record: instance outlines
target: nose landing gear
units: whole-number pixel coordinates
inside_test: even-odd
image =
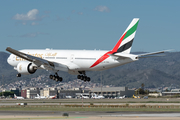
[[[21,74],[19,73],[18,72],[17,77],[21,77]]]

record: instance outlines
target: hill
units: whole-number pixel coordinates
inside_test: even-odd
[[[180,85],[180,52],[175,52],[171,53],[165,53],[165,56],[159,57],[145,58],[135,62],[111,69],[100,72],[88,72],[87,75],[91,77],[91,81],[96,83],[100,83],[101,81],[101,76],[102,74],[103,84],[105,85],[122,86],[126,86],[131,88],[136,87],[140,87],[141,84],[144,83],[146,88],[147,87],[159,87],[165,85],[165,86],[169,86],[172,84],[176,85]],[[44,70],[38,70],[35,74],[31,75],[24,75],[20,78],[16,78],[17,71],[14,70],[13,67],[8,64],[7,61],[9,54],[4,52],[0,52],[0,72],[1,74],[0,79],[2,79],[2,75],[3,75],[4,83],[8,84],[15,81],[22,80],[26,81],[31,79],[32,78],[37,77],[42,74],[49,76],[50,72],[48,72]],[[63,77],[65,79],[62,81],[67,82],[76,79],[76,75],[70,75],[67,73],[63,72],[59,72],[59,75]],[[54,83],[54,81],[51,82]]]

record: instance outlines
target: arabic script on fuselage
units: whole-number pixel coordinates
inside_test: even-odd
[[[45,56],[56,56],[58,54],[56,53],[46,53]]]

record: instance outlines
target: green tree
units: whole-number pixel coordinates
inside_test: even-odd
[[[142,88],[140,88],[138,89],[139,93],[140,94],[144,95],[145,92],[144,91]]]
[[[137,92],[139,92],[137,88],[135,91],[135,95],[136,95],[140,94]]]
[[[11,96],[11,98],[14,94],[14,92],[4,92],[2,93],[1,91],[0,96],[4,95],[2,96],[8,97],[6,96]]]
[[[146,89],[144,92],[146,93],[144,94],[149,94],[149,90]]]

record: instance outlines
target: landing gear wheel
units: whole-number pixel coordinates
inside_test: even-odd
[[[56,82],[60,81],[59,80],[59,76],[56,76],[55,79]]]
[[[84,80],[84,76],[82,75],[80,79],[83,80]]]
[[[85,83],[86,81],[89,82],[90,81],[90,77],[87,77],[85,73],[86,72],[81,73],[83,72],[79,73],[84,75],[77,75],[77,79],[80,79],[84,81]]]
[[[52,79],[53,79],[53,75],[50,75],[49,78]]]
[[[81,75],[79,75],[78,74],[77,79],[81,79]]]
[[[21,74],[19,73],[18,72],[17,77],[21,77]]]
[[[54,74],[53,79],[54,80],[56,80],[56,76]]]
[[[58,77],[60,78],[57,80],[61,82],[63,79],[62,77]]]
[[[84,80],[87,80],[87,76],[84,76]]]
[[[56,82],[60,81],[60,83],[63,79],[61,76],[60,78],[56,72],[56,75],[50,75],[49,78],[55,80]]]
[[[90,81],[90,77],[87,77],[87,81],[89,82]]]
[[[87,76],[84,76],[84,82],[88,81],[87,80]]]

